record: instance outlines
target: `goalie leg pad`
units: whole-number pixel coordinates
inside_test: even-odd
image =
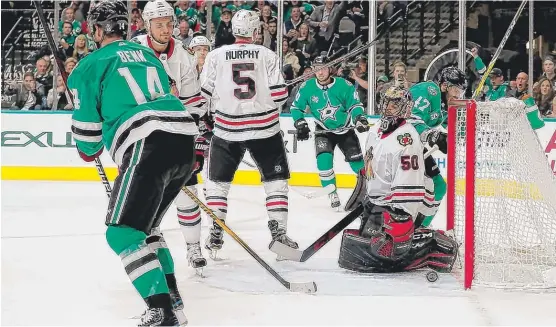
[[[201,215],[199,206],[183,191],[181,191],[176,198],[175,203],[177,207],[177,216],[181,231],[186,243],[195,243],[200,241],[201,223]],[[196,184],[190,186],[186,186],[188,190],[197,196],[198,193]]]
[[[413,238],[413,243],[409,257],[405,264],[404,270],[411,270],[428,267],[439,272],[450,273],[457,257],[458,249],[458,245],[456,241],[444,234],[444,232],[425,228],[420,228],[415,231]]]
[[[286,180],[274,180],[276,181],[266,182],[263,183],[266,194],[266,207],[269,218],[269,220],[276,220],[280,228],[287,230],[288,208],[288,185]]]

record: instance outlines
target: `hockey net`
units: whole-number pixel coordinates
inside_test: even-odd
[[[503,288],[543,289],[556,287],[556,180],[549,166],[540,142],[527,121],[525,104],[517,99],[507,98],[491,102],[459,101],[452,103],[448,110],[447,211],[447,230],[452,230],[460,246],[459,259],[455,266],[462,268],[465,289],[470,288],[472,284]]]

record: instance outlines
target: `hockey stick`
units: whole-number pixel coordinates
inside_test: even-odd
[[[317,292],[317,286],[315,282],[290,282],[286,280],[281,276],[252,249],[234,232],[225,224],[225,222],[218,218],[211,209],[206,206],[200,199],[187,188],[183,186],[182,190],[208,215],[227,233],[251,255],[259,264],[287,289],[293,292],[299,292],[311,294]]]
[[[54,39],[46,21],[45,15],[39,0],[33,0],[32,2],[36,8],[38,17],[43,27],[50,48],[52,52],[55,59],[56,64],[66,86],[68,85],[67,80],[68,76],[65,70],[64,63],[61,59],[61,57],[55,44]],[[110,198],[111,191],[111,187],[107,177],[102,163],[99,158],[95,158],[95,164],[98,173],[105,188],[107,196]],[[73,108],[74,101],[73,94],[66,89],[66,96]]]
[[[291,261],[305,262],[330,241],[339,233],[348,226],[363,213],[363,205],[359,204],[355,209],[346,215],[346,216],[333,226],[308,247],[302,251],[291,248],[279,242],[272,241],[269,247],[271,251]]]
[[[479,84],[474,93],[472,99],[476,99],[483,88],[487,78],[489,77],[490,72],[494,67],[495,63],[504,47],[504,46],[508,39],[520,15],[528,1],[529,0],[523,0],[520,6],[517,10],[515,15],[510,24],[505,34],[498,47],[489,64],[481,79]]]
[[[375,39],[368,43],[355,48],[354,50],[344,55],[333,60],[328,63],[318,67],[318,69],[314,69],[310,72],[288,81],[287,80],[285,84],[288,86],[296,84],[309,78],[315,74],[319,70],[326,68],[332,67],[354,56],[358,55],[377,43],[382,36],[386,33],[387,28],[384,28],[375,38]]]
[[[344,229],[363,213],[363,207],[361,203],[353,210],[349,213],[306,249],[302,251],[291,248],[279,242],[272,241],[269,247],[271,251],[291,261],[304,262],[314,255],[318,251],[331,240],[341,231]],[[424,154],[425,159],[428,157],[439,148],[436,144]]]

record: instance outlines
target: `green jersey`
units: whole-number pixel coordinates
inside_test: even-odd
[[[355,118],[364,114],[364,110],[355,87],[351,83],[340,77],[333,77],[331,83],[325,86],[321,86],[315,78],[310,79],[303,83],[300,88],[290,109],[294,121],[304,118],[304,113],[307,107],[309,110],[309,114],[315,118],[318,125],[327,130],[334,130],[349,126],[351,121],[355,122]]]
[[[413,85],[409,90],[412,96],[414,103],[412,110],[410,122],[413,124],[419,134],[421,134],[425,131],[443,124],[446,115],[442,102],[440,87],[435,83],[431,81],[426,81]]]
[[[544,121],[541,117],[537,106],[535,102],[534,98],[529,95],[524,95],[519,98],[526,104],[527,117],[530,124],[533,129],[537,129],[541,128],[545,125]],[[485,101],[494,101],[505,97],[512,96],[513,91],[510,88],[508,83],[504,83],[496,88],[494,88],[491,81],[489,77],[486,78],[485,85],[486,90],[485,97]],[[483,62],[481,58],[477,56],[473,59],[477,70],[481,76],[485,73],[486,67]]]
[[[178,7],[175,8],[175,13],[178,20],[183,19],[187,20],[189,24],[191,30],[195,30],[195,28],[197,24],[198,15],[198,11],[195,9],[190,7],[185,10],[182,10]]]
[[[72,131],[79,152],[89,157],[97,155],[105,145],[116,165],[121,166],[125,150],[139,140],[145,138],[156,130],[160,130],[178,134],[197,135],[198,131],[193,119],[186,111],[180,100],[170,93],[169,79],[162,64],[151,49],[132,42],[120,40],[106,45],[83,58],[73,70],[68,80],[68,87],[74,95],[74,108],[72,124]]]
[[[75,20],[71,22],[72,28],[72,33],[75,37],[76,36],[82,33],[81,26],[82,25],[79,21]],[[63,33],[63,27],[64,21],[59,21],[59,31],[62,35]]]

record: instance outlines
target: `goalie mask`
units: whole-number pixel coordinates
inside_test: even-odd
[[[106,35],[118,35],[125,39],[127,37],[128,23],[128,14],[126,5],[120,1],[108,2],[103,1],[94,6],[91,10],[88,17],[87,22],[89,30],[92,34],[94,41],[101,44]],[[100,26],[104,32],[100,40],[94,40],[97,29],[97,26]]]
[[[381,100],[379,109],[382,114],[380,124],[381,132],[387,132],[394,129],[405,119],[409,117],[413,104],[411,93],[407,90],[398,86],[394,86],[387,89]]]

